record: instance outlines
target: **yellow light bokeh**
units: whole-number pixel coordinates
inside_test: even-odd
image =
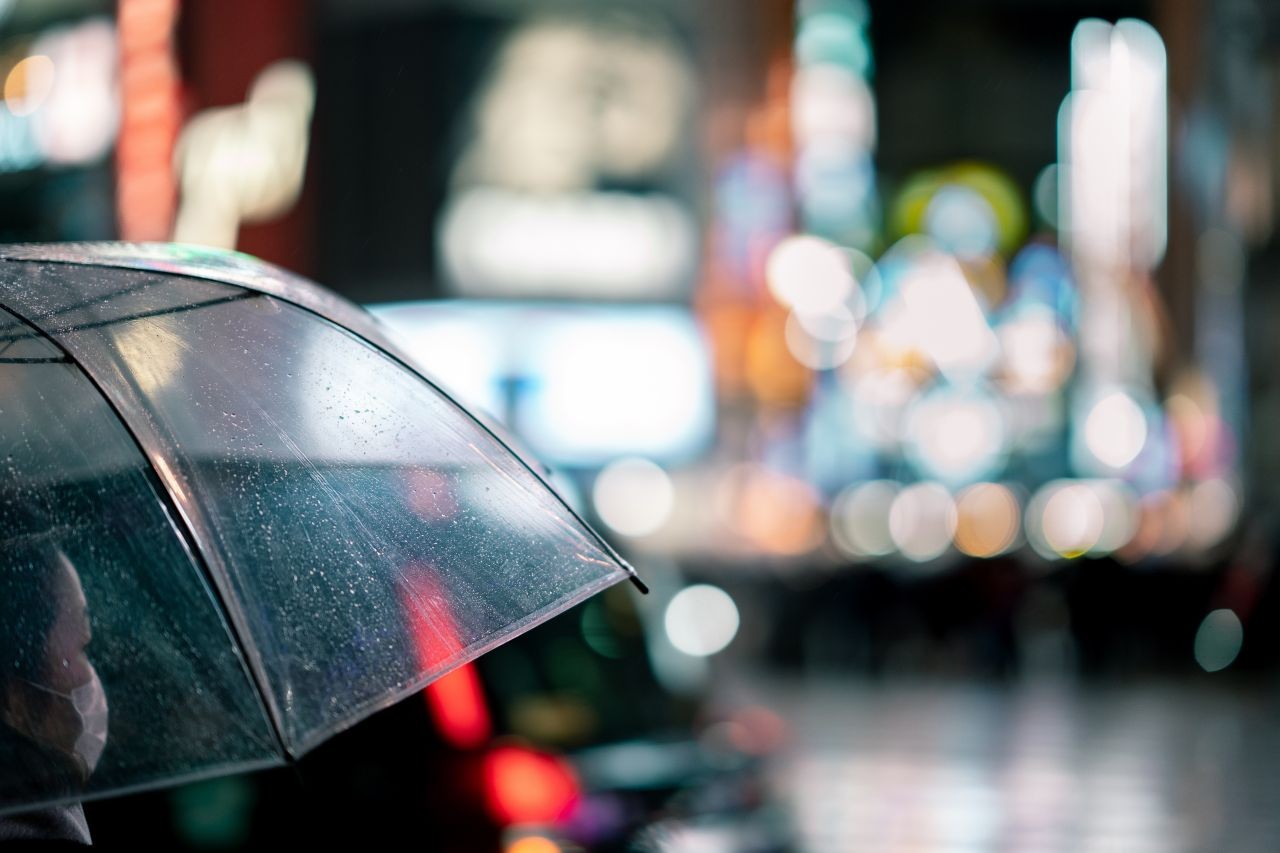
[[[13,115],[20,116],[29,115],[34,112],[44,103],[53,87],[54,73],[54,63],[48,56],[37,54],[27,57],[15,64],[9,72],[4,81],[4,97],[6,106]]]

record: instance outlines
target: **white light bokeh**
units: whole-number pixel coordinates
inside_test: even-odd
[[[920,257],[901,282],[901,296],[909,313],[913,342],[931,357],[941,371],[951,377],[967,379],[985,372],[999,355],[997,341],[973,292],[958,263],[949,256],[937,252]]]
[[[1082,483],[1074,483],[1056,490],[1045,504],[1042,519],[1042,528],[1045,541],[1052,550],[1060,556],[1071,557],[1081,556],[1095,547],[1102,535],[1106,517],[1101,502],[1094,491]]]
[[[1079,261],[1100,268],[1153,268],[1163,255],[1167,237],[1167,117],[1166,52],[1158,32],[1146,22],[1126,18],[1114,25],[1095,19],[1080,21],[1072,37],[1072,90],[1061,110],[1062,159],[1060,205],[1064,215],[1065,232]]]
[[[890,507],[900,491],[900,484],[890,480],[876,480],[848,487],[835,498],[830,515],[832,541],[841,552],[855,559],[888,555],[896,549],[889,525]]]
[[[659,466],[648,460],[636,457],[617,460],[606,466],[598,475],[593,486],[592,495],[597,514],[615,531],[631,537],[642,537],[653,533],[660,529],[670,516],[674,505],[674,489],[669,475]]]
[[[816,315],[790,314],[785,325],[784,336],[788,350],[797,361],[814,370],[832,369],[846,362],[856,349],[858,327],[852,311],[843,304],[830,311]]]
[[[471,296],[524,296],[531,293],[555,295],[663,298],[680,293],[696,261],[698,235],[692,216],[678,200],[666,194],[641,195],[617,192],[584,192],[538,195],[494,187],[475,187],[454,194],[442,212],[438,236],[450,282],[460,294]]]
[[[811,236],[800,235],[785,238],[774,247],[766,262],[766,279],[769,290],[778,302],[801,314],[812,315],[833,311],[850,299],[855,287],[855,282],[847,259],[837,247],[827,241]]]
[[[634,453],[658,457],[695,446],[713,419],[708,358],[705,347],[692,322],[671,323],[658,317],[642,318],[632,311],[611,317],[547,325],[537,339],[539,346],[528,356],[542,383],[521,408],[522,425],[534,447],[556,458],[605,454],[628,447]]]
[[[1112,479],[1084,481],[1084,485],[1092,491],[1102,509],[1103,524],[1095,542],[1088,549],[1088,553],[1095,555],[1109,554],[1119,550],[1128,544],[1136,534],[1140,519],[1139,496],[1123,481]]]
[[[31,53],[49,57],[52,69],[52,82],[32,115],[35,136],[45,157],[54,164],[76,164],[92,162],[106,155],[118,131],[120,108],[116,74],[117,64],[116,30],[111,22],[103,18],[94,18],[73,26],[49,30],[32,44]]]
[[[706,657],[723,650],[735,638],[740,622],[739,612],[733,600],[723,589],[707,584],[699,584],[684,588],[672,598],[665,611],[664,626],[669,639],[675,648],[691,656]]]
[[[1007,432],[1001,411],[994,401],[978,393],[964,393],[943,389],[924,396],[911,406],[906,418],[906,448],[913,463],[924,475],[954,484],[964,484],[993,473],[1000,464],[1007,445]]]
[[[800,68],[792,80],[792,119],[795,138],[805,140],[836,139],[843,143],[862,149],[874,148],[876,129],[875,102],[869,86],[861,76],[849,70],[830,64],[819,64]]]
[[[1103,504],[1095,490],[1087,482],[1076,480],[1058,480],[1046,484],[1035,493],[1029,502],[1024,517],[1027,540],[1036,552],[1047,559],[1081,557],[1096,547],[1103,536],[1106,522]]]
[[[950,546],[956,527],[956,507],[948,490],[939,483],[924,482],[910,485],[897,494],[890,508],[889,529],[893,541],[905,557],[916,562],[927,562],[943,555]]]
[[[1142,450],[1147,440],[1148,430],[1146,418],[1140,406],[1129,394],[1117,390],[1102,396],[1089,410],[1084,423],[1084,437],[1086,446],[1093,457],[1110,468],[1119,470],[1130,464]]]
[[[1000,343],[1003,381],[1008,390],[1017,393],[1045,394],[1060,388],[1070,374],[1074,361],[1074,349],[1069,339],[1060,326],[1052,309],[1047,306],[1035,306],[1024,310],[999,326],[996,333]]]

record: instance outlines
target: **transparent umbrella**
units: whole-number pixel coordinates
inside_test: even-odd
[[[283,763],[447,672],[615,582],[636,576],[536,473],[529,463],[422,375],[363,310],[299,278],[245,256],[169,245],[69,244],[0,247],[0,813]]]

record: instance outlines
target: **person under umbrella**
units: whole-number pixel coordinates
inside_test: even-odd
[[[81,790],[95,770],[107,742],[109,711],[104,687],[86,651],[92,636],[85,595],[76,569],[60,547],[38,540],[21,543],[8,554],[9,569],[0,575],[0,646],[11,652],[0,657],[0,762],[12,769],[8,778],[39,778],[52,780],[50,788],[71,796]],[[91,838],[80,803],[71,803],[0,817],[0,841],[61,840],[90,844]]]

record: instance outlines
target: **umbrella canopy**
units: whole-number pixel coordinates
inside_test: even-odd
[[[309,282],[243,255],[166,245],[69,244],[0,246],[0,812],[282,763],[502,642],[633,573],[518,454],[421,374],[364,311]]]

